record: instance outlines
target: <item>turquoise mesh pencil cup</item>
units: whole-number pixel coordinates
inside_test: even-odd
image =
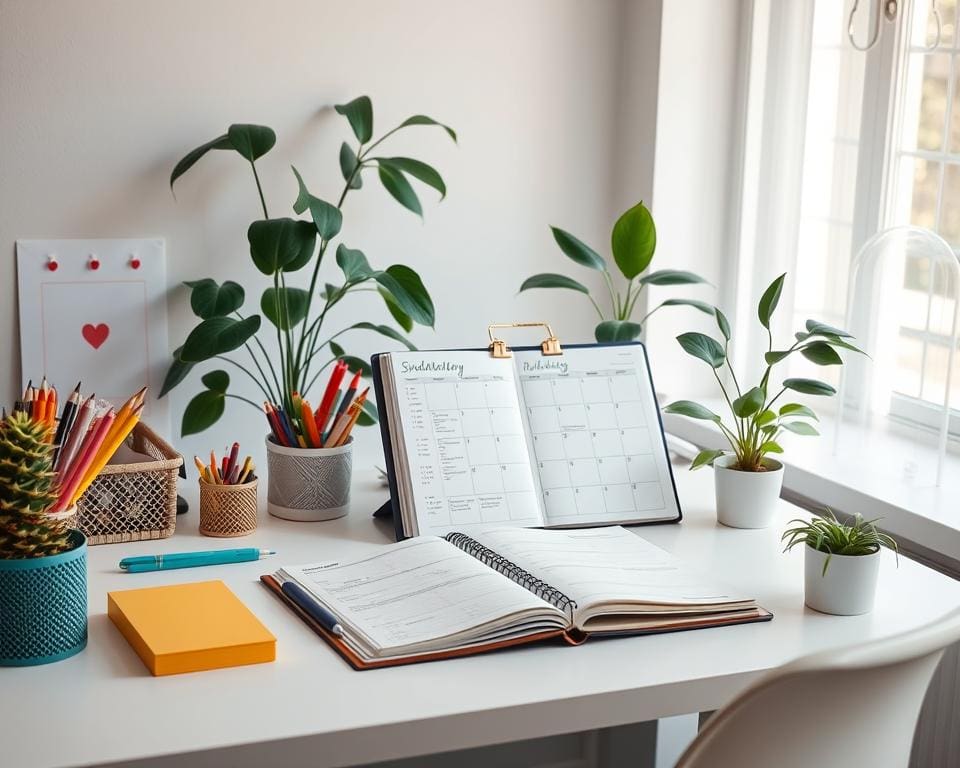
[[[0,666],[27,666],[51,663],[73,656],[83,650],[87,642],[87,545],[85,536],[78,531],[71,531],[70,538],[73,547],[70,551],[41,558],[8,560],[0,558]]]

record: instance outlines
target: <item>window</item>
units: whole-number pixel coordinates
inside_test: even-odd
[[[792,331],[812,317],[843,327],[847,310],[847,284],[852,257],[871,234],[885,227],[910,224],[934,230],[960,254],[960,36],[956,35],[957,0],[936,0],[943,21],[940,46],[929,52],[936,31],[929,0],[900,3],[903,18],[882,24],[881,42],[866,53],[852,48],[846,33],[852,0],[813,0],[807,3],[808,44],[788,67],[776,58],[785,55],[774,45],[767,50],[768,72],[795,72],[802,68],[808,75],[797,98],[804,116],[802,127],[793,137],[766,137],[767,142],[780,142],[780,151],[799,155],[799,184],[792,202],[796,236],[795,251],[780,260],[779,268],[790,273],[786,314]],[[875,305],[873,322],[888,357],[870,389],[874,408],[914,425],[936,426],[945,388],[954,308],[952,274],[925,258],[905,258],[885,268],[891,271],[882,292],[870,297]],[[788,375],[813,377],[837,383],[839,370],[817,367],[799,356],[790,358]],[[883,0],[860,3],[856,40],[863,44],[872,30],[872,15]],[[960,353],[954,355],[951,400],[960,434]],[[796,78],[783,77],[777,100],[789,103],[791,89],[797,90]],[[758,271],[752,295],[763,290]],[[764,109],[777,108],[771,104],[769,85]],[[769,8],[776,24],[777,3]]]

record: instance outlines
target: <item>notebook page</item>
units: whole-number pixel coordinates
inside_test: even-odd
[[[715,583],[707,576],[684,564],[674,556],[622,527],[610,527],[578,530],[500,529],[484,531],[474,536],[476,540],[560,591],[577,603],[577,616],[597,603],[648,603],[655,609],[657,605],[678,607],[717,606],[752,601]]]
[[[420,534],[443,535],[454,530],[469,532],[497,525],[535,526],[544,524],[523,426],[513,360],[493,358],[485,352],[434,352],[396,352],[389,355],[396,404],[399,414],[413,506]]]
[[[514,352],[522,391],[525,421],[542,492],[545,525],[552,527],[575,526],[678,519],[679,511],[645,354],[641,345],[565,349],[561,356],[545,357],[538,350]]]
[[[444,645],[438,639],[459,637],[461,643],[477,637],[477,627],[493,634],[513,624],[527,623],[532,630],[565,627],[567,619],[560,611],[442,539],[423,536],[374,550],[371,554],[354,560],[284,568],[280,572],[281,578],[291,578],[298,582],[338,617],[346,632],[346,640],[368,656],[388,655]]]

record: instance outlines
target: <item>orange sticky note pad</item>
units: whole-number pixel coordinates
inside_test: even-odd
[[[275,661],[277,640],[256,617],[221,580],[109,592],[107,596],[108,615],[140,657],[151,673],[158,676]]]

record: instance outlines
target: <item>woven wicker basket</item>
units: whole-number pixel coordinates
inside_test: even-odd
[[[77,502],[78,527],[87,536],[89,545],[127,542],[166,538],[173,534],[176,522],[176,504],[178,471],[183,462],[181,456],[142,422],[136,425],[125,444],[133,451],[153,457],[154,461],[125,464],[107,464]]]
[[[200,480],[200,517],[199,530],[201,534],[216,537],[235,537],[247,535],[255,531],[257,527],[258,501],[257,494],[257,478],[242,484],[227,485],[213,484]]]

